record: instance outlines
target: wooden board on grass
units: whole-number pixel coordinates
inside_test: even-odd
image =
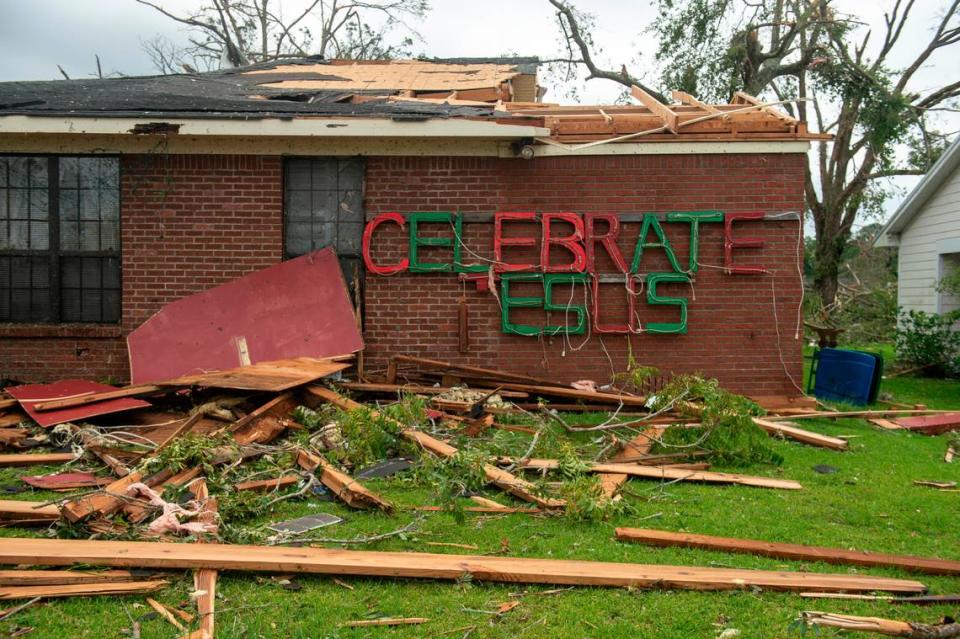
[[[773,590],[800,591],[865,592],[878,591],[916,593],[926,591],[924,584],[912,580],[833,573],[773,571],[529,558],[497,556],[365,551],[356,550],[232,545],[72,540],[25,538],[6,538],[0,546],[0,564],[33,565],[71,565],[82,564],[123,568],[195,569],[371,576],[461,580],[467,575],[478,581],[621,587],[709,590],[737,590],[755,587]]]

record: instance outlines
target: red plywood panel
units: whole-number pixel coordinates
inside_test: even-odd
[[[61,380],[50,384],[32,384],[5,388],[7,392],[18,401],[30,417],[41,426],[47,427],[62,423],[78,421],[101,415],[151,406],[147,401],[131,398],[123,398],[57,410],[38,412],[33,409],[33,404],[45,401],[117,390],[114,386],[83,380]]]
[[[328,357],[356,352],[364,347],[337,257],[332,249],[327,248],[262,270],[167,305],[127,337],[132,383],[139,384],[209,371],[230,369],[247,364],[298,357]]]
[[[907,417],[896,419],[895,422],[901,427],[931,435],[936,435],[954,430],[960,430],[960,412],[950,413],[926,416]]]

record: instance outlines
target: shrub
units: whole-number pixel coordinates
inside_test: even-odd
[[[896,350],[898,358],[902,361],[923,368],[923,374],[930,376],[960,376],[960,332],[953,327],[960,319],[960,312],[956,311],[944,314],[926,313],[922,311],[911,310],[901,314],[896,333]]]

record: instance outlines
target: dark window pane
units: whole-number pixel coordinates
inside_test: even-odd
[[[338,182],[338,164],[335,158],[317,159],[312,160],[311,187],[314,191],[319,190],[336,190]]]
[[[9,224],[9,235],[7,248],[18,250],[24,250],[29,249],[29,222],[23,221],[11,221]]]
[[[120,279],[121,271],[121,263],[119,258],[105,258],[101,260],[102,270],[102,286],[106,289],[115,289],[119,291],[121,287]]]
[[[29,162],[29,174],[30,184],[32,188],[41,188],[45,191],[48,184],[48,167],[49,163],[46,158],[31,158]]]
[[[47,220],[49,216],[48,207],[48,191],[45,189],[31,189],[29,192],[29,204],[30,218],[34,220]]]
[[[49,224],[46,222],[40,222],[34,221],[30,223],[30,250],[49,250]]]
[[[340,222],[339,227],[337,250],[340,255],[360,255],[361,251],[361,241],[363,226],[361,223],[344,223]]]
[[[9,186],[14,187],[25,187],[28,185],[29,165],[29,158],[23,157],[12,157],[8,159],[9,173]]]
[[[9,204],[8,215],[10,219],[29,219],[29,190],[21,188],[12,188],[8,190]]]
[[[99,228],[99,222],[80,222],[80,251],[97,251],[100,249]]]
[[[60,294],[61,304],[61,320],[65,322],[74,322],[79,321],[82,313],[81,300],[82,291],[79,289],[62,289]]]
[[[335,223],[331,222],[325,222],[323,223],[315,223],[313,226],[311,251],[335,244],[337,227]]]
[[[309,221],[312,216],[311,203],[312,199],[310,191],[306,190],[288,191],[287,198],[286,209],[288,220]]]
[[[360,191],[346,191],[340,193],[339,212],[339,220],[342,222],[362,222],[364,217],[362,205],[362,197]]]
[[[103,314],[99,321],[104,322],[118,322],[120,319],[120,310],[121,306],[120,295],[121,295],[119,290],[104,289],[103,294]]]
[[[310,160],[296,159],[298,160],[289,160],[286,167],[286,185],[288,189],[299,190],[308,190],[311,188],[310,173],[311,171]]]
[[[59,158],[59,180],[61,188],[77,188],[79,179],[79,158],[65,157],[67,158]]]
[[[102,222],[100,230],[100,249],[106,251],[113,251],[118,250],[120,246],[119,225],[117,222]]]
[[[99,191],[94,189],[80,189],[80,220],[96,220],[100,219]]]

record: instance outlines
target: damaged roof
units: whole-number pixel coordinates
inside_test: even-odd
[[[299,115],[380,117],[480,117],[492,115],[492,108],[436,102],[391,102],[389,96],[444,97],[463,91],[470,100],[485,102],[512,99],[514,80],[522,80],[521,84],[535,83],[535,58],[476,62],[439,60],[353,61],[298,58],[204,73],[80,80],[66,80],[0,83],[0,115],[64,116],[195,117],[237,118],[295,117]]]
[[[245,121],[282,120],[300,122],[329,118],[367,120],[465,120],[486,121],[485,135],[497,129],[496,137],[534,137],[542,145],[553,145],[546,153],[578,152],[591,145],[622,142],[729,141],[805,141],[826,137],[809,132],[805,123],[790,116],[778,104],[768,104],[738,91],[727,104],[706,104],[686,93],[674,90],[669,101],[633,86],[631,94],[638,104],[610,105],[560,105],[541,102],[543,90],[537,83],[537,58],[479,58],[420,60],[327,60],[311,57],[284,59],[215,72],[103,79],[0,83],[0,132],[4,132],[4,116],[40,116],[78,118],[162,118],[166,120],[232,120],[249,134],[273,135],[265,124],[240,125]],[[34,122],[13,128],[17,133],[63,132]],[[148,122],[147,130],[119,126],[122,132],[163,134],[168,130]],[[464,137],[468,126],[461,129],[444,128],[443,136]],[[310,129],[284,129],[284,135],[315,134]],[[387,136],[383,129],[373,128],[364,135]],[[83,134],[93,130],[81,126],[66,132]],[[496,127],[492,125],[518,125],[523,128]],[[341,135],[354,134],[343,128]]]

